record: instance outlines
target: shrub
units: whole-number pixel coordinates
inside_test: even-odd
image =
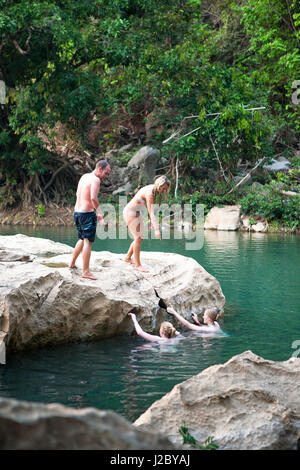
[[[260,216],[265,218],[269,222],[278,221],[289,228],[293,230],[300,226],[300,196],[288,197],[280,192],[271,185],[265,185],[264,190],[262,191],[249,192],[247,195],[240,199],[241,211],[245,214],[250,214],[254,216]]]

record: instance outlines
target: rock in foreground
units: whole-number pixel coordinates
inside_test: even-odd
[[[156,402],[142,415],[138,418],[134,425],[144,430],[160,432],[171,439],[175,444],[179,444],[181,440],[178,430],[184,424],[188,427],[190,434],[202,443],[210,436],[214,436],[214,440],[218,443],[220,449],[243,450],[271,450],[296,449],[300,436],[300,358],[293,357],[284,362],[277,362],[266,360],[254,354],[249,350],[232,358],[224,364],[210,367],[199,374],[184,382],[175,386],[172,391]]]
[[[142,262],[151,269],[149,273],[141,273],[123,260],[124,255],[107,252],[92,252],[91,269],[98,277],[97,281],[81,278],[81,255],[78,261],[78,269],[68,269],[72,251],[71,247],[43,239],[27,237],[22,235],[0,237],[0,332],[8,350],[18,350],[51,344],[82,340],[97,339],[131,333],[135,330],[127,313],[134,311],[143,328],[150,332],[156,331],[162,320],[167,319],[167,313],[161,309],[157,312],[158,299],[153,288],[156,287],[161,297],[186,317],[192,310],[200,313],[203,308],[217,306],[223,311],[225,299],[217,280],[207,272],[193,259],[170,253],[142,253]]]
[[[111,411],[104,411],[88,408],[77,410],[57,404],[50,405],[0,398],[0,450],[106,450],[175,449],[175,447],[167,438],[137,429],[119,415]]]

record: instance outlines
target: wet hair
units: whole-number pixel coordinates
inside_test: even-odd
[[[175,336],[176,332],[176,330],[172,324],[169,322],[165,321],[161,324],[160,329],[160,331],[168,338]]]
[[[165,175],[161,175],[156,178],[154,182],[154,187],[152,191],[153,196],[154,198],[159,194],[158,192],[159,188],[166,184],[169,189],[171,184],[170,181]]]
[[[220,317],[220,309],[216,307],[211,308],[207,309],[206,309],[204,313],[206,313],[206,314],[213,322],[218,320]]]
[[[107,160],[103,159],[101,160],[99,160],[96,164],[95,168],[98,169],[98,168],[105,169],[109,164]]]

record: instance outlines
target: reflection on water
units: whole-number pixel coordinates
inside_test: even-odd
[[[174,385],[185,380],[212,365],[224,362],[234,355],[249,349],[267,359],[286,360],[293,354],[292,343],[300,338],[300,291],[299,286],[300,272],[299,253],[300,237],[280,234],[260,234],[213,231],[204,231],[205,241],[202,250],[186,252],[184,240],[144,240],[143,251],[166,251],[193,257],[210,273],[218,279],[226,298],[225,316],[220,327],[229,335],[209,337],[184,331],[184,338],[174,344],[158,344],[148,343],[136,335],[109,339],[91,343],[82,343],[46,348],[30,352],[8,356],[8,365],[0,367],[0,395],[36,401],[59,402],[76,408],[87,406],[114,410],[121,413],[130,420],[134,420],[156,400],[171,390]],[[35,230],[17,227],[13,229],[1,227],[0,234],[22,233],[48,238],[74,246],[76,242],[76,234],[73,228],[39,228]],[[95,240],[94,249],[119,253],[126,253],[130,242],[126,240]],[[178,298],[178,304],[182,303],[182,299]]]

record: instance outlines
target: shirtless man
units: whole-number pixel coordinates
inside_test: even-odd
[[[98,198],[101,180],[108,177],[111,169],[109,163],[105,160],[100,160],[97,163],[94,171],[83,175],[80,179],[78,185],[76,195],[77,198],[74,210],[74,222],[78,231],[78,237],[79,239],[74,249],[69,268],[76,268],[75,262],[82,251],[83,265],[83,270],[82,277],[94,280],[98,280],[96,276],[90,272],[90,266],[89,268],[92,244],[95,239],[97,221],[101,221],[103,225],[103,215],[100,209]]]

